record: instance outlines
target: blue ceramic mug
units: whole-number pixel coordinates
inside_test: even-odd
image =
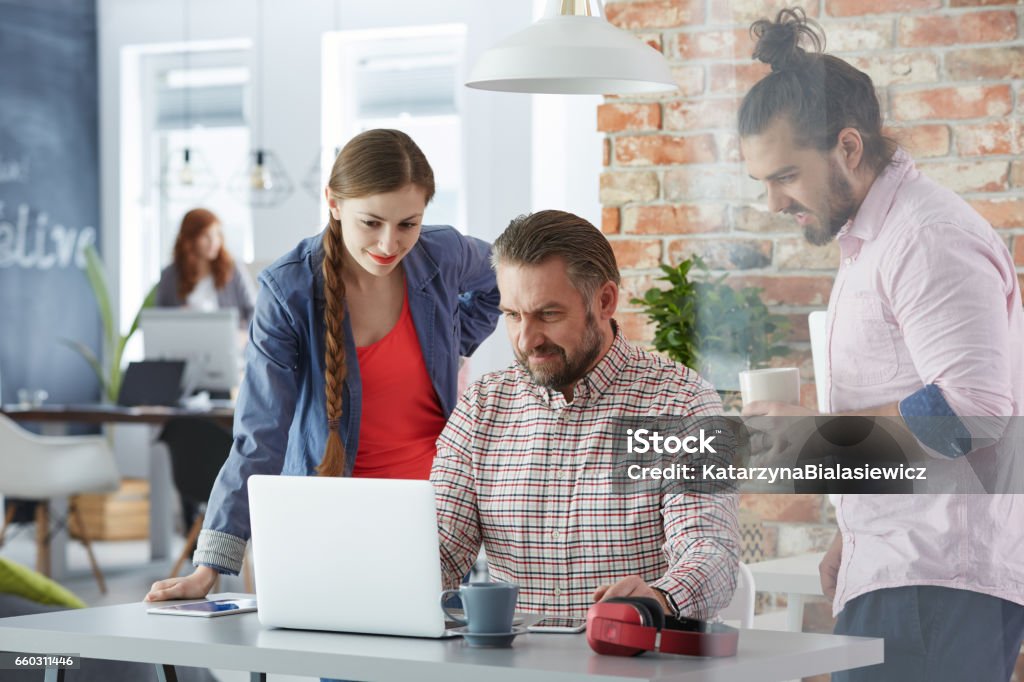
[[[442,608],[448,617],[466,626],[468,633],[483,634],[508,633],[512,631],[512,625],[519,589],[518,584],[501,582],[476,582],[461,585],[458,590],[445,590],[441,595]],[[461,597],[465,618],[459,617],[449,612],[444,603],[451,596],[457,594]]]

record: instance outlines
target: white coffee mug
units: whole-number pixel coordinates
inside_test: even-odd
[[[746,370],[739,372],[739,379],[742,401],[744,406],[756,401],[770,401],[800,405],[800,379],[799,368],[793,367]]]

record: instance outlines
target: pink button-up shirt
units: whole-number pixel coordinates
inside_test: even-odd
[[[828,393],[831,412],[853,411],[903,400],[930,385],[937,388],[956,416],[969,417],[1024,415],[1024,319],[1019,285],[1011,256],[997,233],[963,200],[921,174],[903,150],[875,181],[855,217],[837,236],[842,258],[828,307]],[[910,495],[833,495],[844,548],[833,609],[837,614],[849,600],[872,590],[911,585],[934,585],[976,591],[1024,604],[1024,496],[1005,494],[918,494]],[[955,490],[980,491],[966,458],[949,459],[936,455],[945,480],[963,481]],[[1017,458],[1001,457],[1001,477],[1012,476]]]

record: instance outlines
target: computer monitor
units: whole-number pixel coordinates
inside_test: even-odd
[[[145,360],[185,360],[187,364],[184,382],[187,391],[207,390],[221,394],[228,393],[238,385],[240,369],[238,310],[234,308],[205,312],[181,308],[149,308],[142,311],[139,325],[143,335]]]

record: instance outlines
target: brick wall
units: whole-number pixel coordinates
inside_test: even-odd
[[[776,0],[606,0],[608,21],[633,33],[667,55],[680,88],[673,95],[609,98],[597,111],[598,128],[606,134],[601,182],[602,228],[613,244],[624,276],[625,309],[620,315],[625,333],[635,341],[650,341],[654,330],[641,313],[628,307],[628,299],[651,287],[658,263],[676,263],[694,250],[737,283],[763,286],[767,302],[793,318],[792,356],[777,363],[799,365],[803,376],[813,380],[805,313],[825,307],[838,259],[838,247],[813,248],[806,244],[790,218],[771,215],[764,209],[761,185],[748,180],[742,168],[734,122],[741,95],[768,71],[766,66],[750,62],[749,22],[795,3]],[[1002,233],[1023,274],[1024,264],[1024,5],[1020,0],[814,0],[801,5],[826,28],[829,51],[872,75],[890,131],[909,149],[924,172],[963,196]],[[820,498],[777,500],[748,496],[742,505],[758,512],[771,530],[772,553],[783,555],[824,548],[832,531],[829,505]],[[813,385],[805,386],[805,404],[814,405]]]

